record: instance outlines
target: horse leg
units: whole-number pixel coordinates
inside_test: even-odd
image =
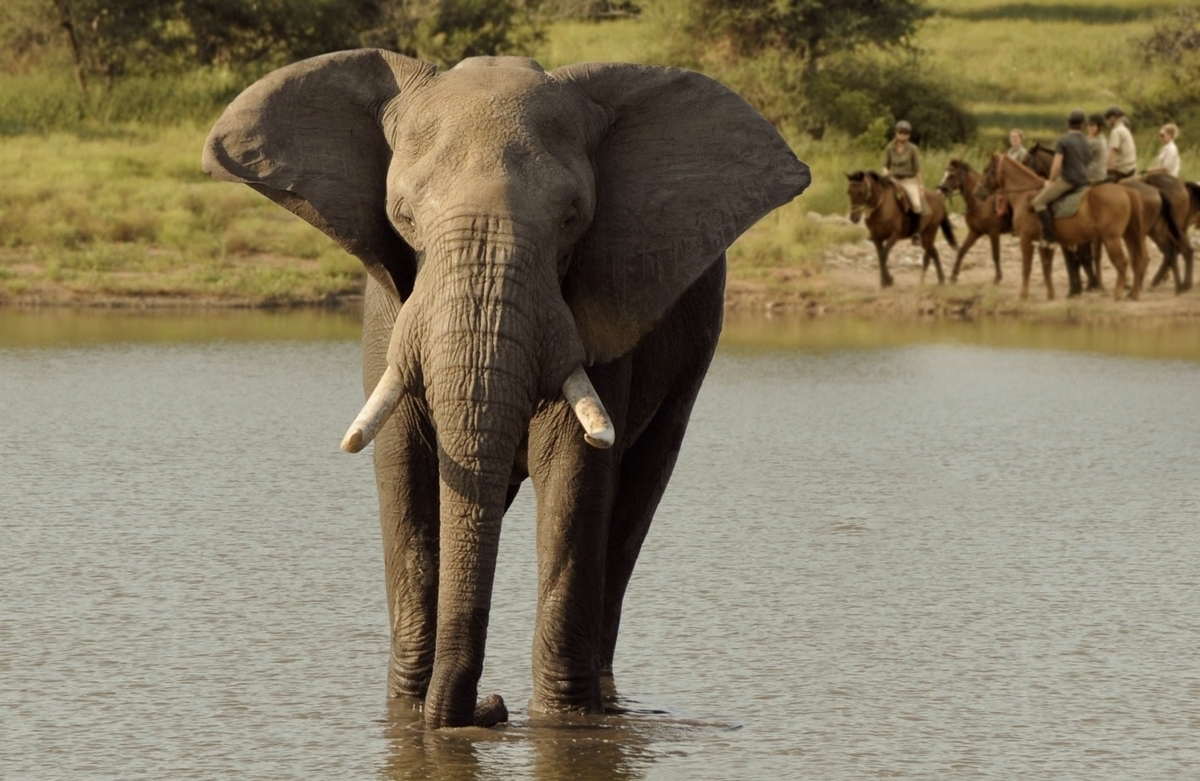
[[[1099,239],[1094,239],[1089,244],[1087,262],[1083,264],[1083,270],[1088,279],[1087,290],[1103,289],[1100,277],[1100,271],[1102,256],[1102,246]]]
[[[1068,275],[1069,284],[1068,291],[1068,298],[1079,296],[1082,292],[1082,285],[1080,271],[1085,255],[1084,248],[1089,245],[1078,245],[1074,248],[1063,247],[1064,262]]]
[[[887,260],[890,249],[894,242],[874,241],[877,251],[880,273],[881,287],[886,288],[893,285],[893,280],[887,268]]]
[[[1178,251],[1172,239],[1168,236],[1159,248],[1162,255],[1162,262],[1159,270],[1154,277],[1156,281],[1160,275],[1165,276],[1164,270],[1169,268],[1177,295],[1182,292],[1183,282],[1178,266]],[[1155,286],[1155,281],[1151,280],[1150,288]]]
[[[1149,286],[1151,288],[1155,288],[1165,281],[1168,271],[1172,272],[1176,287],[1177,293],[1180,284],[1178,270],[1177,268],[1171,267],[1170,261],[1172,260],[1167,251],[1162,251],[1163,257],[1159,267],[1152,279]]]
[[[1023,235],[1021,239],[1022,263],[1022,279],[1020,295],[1021,300],[1029,298],[1029,286],[1032,267],[1033,241],[1032,237]]]
[[[1181,251],[1184,258],[1185,269],[1184,280],[1179,292],[1185,292],[1191,289],[1193,285],[1193,265],[1194,253],[1189,236],[1184,230]]]
[[[1126,283],[1126,273],[1128,262],[1124,248],[1122,248],[1120,239],[1116,237],[1105,237],[1104,245],[1108,251],[1117,273],[1117,280],[1114,286],[1114,300],[1120,301],[1125,291]]]
[[[935,245],[936,235],[936,227],[927,237],[928,244],[926,248],[926,258],[931,258],[937,274],[939,286],[945,284],[945,276],[940,261],[940,257]],[[928,259],[925,264],[928,265]]]
[[[1139,300],[1149,262],[1143,238],[1139,246],[1138,240],[1126,237],[1126,242],[1130,258],[1130,264],[1132,269],[1133,285],[1129,296],[1131,300]]]
[[[958,249],[950,277],[950,282],[955,283],[957,279],[962,263],[966,253],[978,239],[981,234],[977,233],[973,229],[969,229],[968,234],[962,245]]]
[[[1055,299],[1055,292],[1052,277],[1052,264],[1054,253],[1053,245],[1038,248],[1046,286],[1047,290],[1047,300],[1051,301]]]
[[[1000,260],[1000,236],[998,231],[993,231],[989,236],[991,247],[993,261],[995,269],[994,284],[999,284],[1002,280],[1002,276]]]

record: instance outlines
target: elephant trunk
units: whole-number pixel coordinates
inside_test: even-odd
[[[417,338],[424,392],[437,434],[440,483],[440,525],[436,645],[433,669],[425,705],[426,725],[431,728],[475,724],[478,680],[481,676],[500,530],[515,457],[539,399],[559,393],[565,381],[587,421],[586,432],[600,442],[612,439],[611,426],[580,365],[583,350],[552,271],[542,278],[538,270],[548,268],[541,257],[517,237],[470,231],[473,240],[446,247],[426,259],[425,279],[431,286],[413,294],[421,314]]]

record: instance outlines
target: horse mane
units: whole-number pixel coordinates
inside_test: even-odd
[[[974,170],[970,164],[964,159],[952,158],[949,162],[969,173],[974,173]]]
[[[1014,165],[1028,173],[1031,176],[1044,181],[1046,178],[1039,174],[1029,167],[1022,163],[1008,156],[1004,152],[995,153],[1004,160],[999,161],[1001,162],[1007,159],[1007,163]]]
[[[871,179],[881,186],[888,187],[893,187],[893,183],[890,177],[885,177],[876,171],[872,170],[859,170],[845,175],[851,182],[860,182],[867,178]]]

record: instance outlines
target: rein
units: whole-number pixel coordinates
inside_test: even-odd
[[[873,185],[868,185],[869,195],[857,209],[852,203],[851,216],[857,211],[865,219],[881,205],[882,201],[882,188]]]

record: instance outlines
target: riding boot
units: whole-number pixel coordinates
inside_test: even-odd
[[[920,233],[921,214],[913,212],[908,212],[907,216],[909,223],[909,231],[913,244],[919,244],[921,240]]]
[[[1056,237],[1054,229],[1054,219],[1049,209],[1045,209],[1036,212],[1042,225],[1042,242],[1048,244],[1056,243]]]

